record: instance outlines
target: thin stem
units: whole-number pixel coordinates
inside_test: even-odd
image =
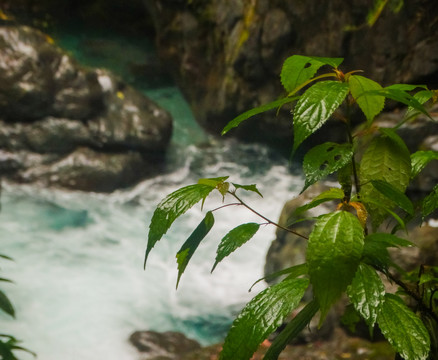
[[[218,207],[210,211],[213,212],[219,210],[226,207],[233,206],[240,206],[243,204],[239,203],[229,203],[231,204],[226,204]]]
[[[352,159],[352,167],[354,180],[356,191],[356,193],[359,197],[360,188],[360,184],[358,176],[358,173],[355,161],[354,153],[353,152]],[[347,129],[347,134],[349,143],[353,146],[353,138],[350,123],[350,105],[347,105],[347,119],[346,123]]]
[[[438,316],[433,310],[433,309],[424,304],[423,301],[422,297],[418,294],[410,289],[404,282],[398,279],[388,271],[388,272],[385,273],[388,278],[399,286],[411,297],[415,300],[416,300],[421,311],[425,312],[426,313],[430,316],[438,323]]]
[[[289,232],[307,240],[308,240],[308,237],[293,230],[280,225],[279,224],[272,221],[261,214],[252,208],[248,205],[235,194],[235,192],[231,192],[229,191],[230,194],[239,201],[241,205],[242,205],[255,214],[263,219],[269,224],[271,224],[285,231]]]

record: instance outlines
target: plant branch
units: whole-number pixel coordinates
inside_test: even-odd
[[[282,226],[279,224],[272,221],[255,210],[248,205],[235,194],[235,192],[228,191],[228,193],[232,195],[235,199],[239,201],[239,203],[255,214],[263,219],[269,224],[271,224],[283,230],[305,239],[308,240],[308,237],[293,230],[286,227]]]
[[[414,291],[411,290],[404,282],[399,279],[398,279],[392,274],[388,271],[388,272],[384,273],[391,281],[395,283],[399,286],[411,297],[415,300],[416,300],[421,311],[425,312],[426,313],[431,317],[438,323],[438,314],[435,313],[432,308],[431,308],[424,304],[422,297]]]

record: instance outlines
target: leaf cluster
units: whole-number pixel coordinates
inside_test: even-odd
[[[7,360],[18,360],[14,353],[15,350],[25,351],[35,356],[37,355],[23,347],[19,345],[20,341],[13,336],[4,334],[0,334],[0,358]],[[6,294],[0,289],[0,310],[14,318],[15,316],[15,310],[10,300]],[[3,254],[0,254],[0,258],[7,260],[12,261],[13,259]],[[4,278],[0,278],[0,282],[5,282],[12,283],[12,281],[8,279]]]
[[[280,326],[286,317],[298,307],[306,290],[311,286],[314,297],[286,326],[273,342],[263,359],[276,359],[285,346],[304,329],[318,312],[321,326],[330,309],[344,293],[349,297],[351,318],[363,319],[371,331],[378,325],[386,339],[405,360],[427,359],[429,355],[437,351],[438,303],[438,280],[436,269],[424,268],[418,277],[401,279],[393,274],[405,275],[398,265],[392,262],[388,249],[414,246],[410,242],[394,234],[400,229],[405,229],[408,222],[416,218],[424,219],[438,208],[438,184],[422,201],[414,202],[405,194],[409,184],[430,162],[438,160],[438,151],[418,151],[411,154],[403,141],[397,134],[397,128],[422,113],[430,119],[424,104],[436,98],[436,92],[422,85],[395,84],[384,88],[376,82],[353,71],[345,74],[338,68],[344,59],[294,55],[285,60],[280,77],[286,96],[270,103],[250,110],[233,119],[223,130],[223,134],[259,113],[281,107],[287,104],[292,105],[293,143],[292,156],[304,141],[333,118],[345,124],[346,143],[327,142],[311,148],[303,158],[303,170],[306,178],[302,193],[310,186],[332,174],[337,174],[339,185],[321,193],[308,203],[296,209],[287,228],[277,224],[252,208],[240,198],[240,191],[252,191],[262,196],[255,185],[240,185],[227,181],[229,176],[206,179],[200,179],[198,183],[184,187],[167,196],[157,207],[151,219],[145,258],[145,264],[151,250],[167,231],[175,220],[200,201],[204,205],[205,200],[214,190],[236,201],[209,211],[188,238],[176,255],[178,271],[177,286],[194,252],[214,226],[214,213],[235,206],[243,206],[262,219],[262,223],[245,223],[234,228],[224,235],[218,247],[212,271],[228,256],[247,242],[255,235],[262,224],[273,225],[308,240],[305,263],[268,275],[269,279],[283,277],[282,281],[262,291],[248,303],[234,322],[225,341],[220,359],[248,360],[266,337]],[[307,211],[329,201],[337,201],[337,210],[317,217],[309,238],[293,230],[293,225],[303,217]],[[375,122],[376,116],[383,110],[386,99],[395,100],[407,106],[406,116],[392,128],[381,128]],[[363,114],[363,130],[354,133],[351,128],[350,109],[356,105]],[[386,292],[382,280],[383,275],[400,286],[401,292],[396,294]],[[381,231],[380,227],[385,220],[392,224],[389,232]],[[412,310],[403,299],[407,295],[417,304]],[[321,74],[320,69],[328,69]]]

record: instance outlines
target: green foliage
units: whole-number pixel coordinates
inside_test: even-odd
[[[211,272],[213,272],[219,262],[221,262],[223,259],[252,238],[259,229],[260,225],[256,223],[248,223],[240,225],[229,232],[221,241],[217,250],[217,254],[216,259]]]
[[[337,81],[323,81],[317,83],[308,89],[299,99],[294,109],[294,136],[293,153],[302,142],[322,126],[331,116],[344,100],[349,91],[348,84]]]
[[[321,325],[330,309],[345,292],[351,303],[347,306],[343,321],[352,329],[361,317],[372,330],[377,323],[386,339],[405,360],[425,359],[438,350],[438,268],[423,265],[415,273],[406,273],[392,260],[388,249],[415,246],[390,232],[376,231],[389,214],[399,223],[392,231],[405,227],[409,220],[420,217],[424,219],[438,208],[438,185],[423,199],[414,203],[406,193],[409,183],[432,161],[438,159],[437,151],[418,151],[411,155],[407,147],[396,131],[402,124],[420,114],[427,114],[425,104],[436,99],[437,92],[422,85],[397,84],[383,88],[376,82],[363,76],[353,75],[357,70],[345,74],[338,69],[343,60],[339,58],[323,58],[295,55],[285,60],[280,77],[287,97],[250,110],[233,119],[223,130],[223,134],[256,114],[295,102],[293,113],[294,141],[292,155],[304,141],[333,117],[345,124],[346,143],[324,143],[309,150],[303,160],[303,168],[306,178],[303,190],[336,172],[340,186],[324,191],[294,211],[286,226],[281,226],[247,205],[240,197],[240,193],[250,191],[262,196],[255,184],[245,185],[227,182],[228,176],[199,180],[198,184],[190,185],[171,193],[159,205],[152,216],[145,259],[154,246],[166,233],[174,221],[202,199],[202,206],[212,191],[218,191],[223,196],[235,200],[207,212],[206,216],[177,253],[178,271],[178,282],[195,250],[214,225],[213,212],[241,205],[264,220],[264,224],[272,225],[307,240],[306,263],[283,269],[256,281],[251,288],[263,280],[285,279],[262,291],[249,302],[234,322],[224,343],[221,359],[249,360],[263,340],[281,325],[283,321],[299,304],[308,286],[312,285],[314,297],[285,327],[275,339],[265,355],[265,360],[276,360],[284,347],[306,327],[319,311]],[[239,225],[224,235],[218,247],[213,269],[229,255],[251,239],[262,224],[252,222]],[[385,99],[395,100],[409,107],[404,118],[392,128],[379,128],[373,120],[383,110]],[[309,237],[294,230],[293,225],[302,220],[303,213],[328,201],[337,202],[336,210],[312,219],[315,223]],[[398,285],[402,294],[415,304],[415,311],[411,310],[398,295],[386,293],[379,273]],[[356,106],[361,110],[363,125],[356,134],[351,129],[351,108]],[[377,2],[370,22],[375,21],[387,3],[394,9],[398,8],[399,0]]]
[[[339,144],[328,142],[311,149],[305,156],[303,162],[303,169],[306,176],[305,186],[302,191],[303,192],[310,186],[345,166],[351,161],[353,154],[353,150],[351,144]]]
[[[281,325],[284,318],[293,310],[297,307],[309,284],[307,279],[288,278],[283,281],[264,290],[251,300],[242,311],[233,323],[225,341],[220,357],[221,360],[236,359],[250,359],[264,339]]]
[[[361,196],[366,201],[368,200],[367,206],[370,212],[374,214],[372,222],[374,228],[381,224],[387,214],[387,209],[392,209],[394,206],[394,201],[383,194],[373,186],[372,180],[382,180],[401,192],[405,191],[409,182],[411,165],[409,152],[406,148],[401,146],[391,138],[386,136],[379,136],[372,140],[363,155],[360,168]]]
[[[14,351],[17,350],[24,351],[29,353],[36,357],[36,354],[23,347],[19,346],[20,341],[13,336],[4,334],[0,334],[0,359],[9,360],[20,360],[15,356]],[[13,317],[15,317],[15,310],[11,302],[7,296],[4,292],[0,290],[0,310]],[[0,258],[7,260],[12,261],[13,259],[3,254],[0,254]],[[0,278],[0,281],[12,283],[12,281],[8,279],[4,278]]]
[[[351,283],[348,288],[347,293],[355,309],[363,318],[370,328],[370,334],[377,319],[378,314],[383,304],[385,293],[385,288],[380,278],[374,269],[368,265],[361,263],[359,266]]]
[[[383,109],[385,101],[385,96],[367,95],[366,92],[374,90],[381,90],[382,88],[380,85],[372,80],[362,76],[354,75],[349,76],[349,85],[352,96],[356,100],[358,105],[367,118],[368,123],[371,123],[374,119],[376,115],[380,113]]]
[[[309,274],[311,282],[313,286],[314,294],[320,306],[321,312],[321,322],[322,322],[331,306],[341,295],[346,289],[351,282],[358,266],[362,252],[364,235],[362,226],[356,216],[344,211],[339,211],[318,217],[319,218],[309,238],[308,248],[306,256],[309,269]]]
[[[427,359],[430,347],[430,340],[428,332],[421,320],[415,313],[406,306],[400,297],[390,294],[386,294],[385,299],[378,315],[377,321],[382,332],[391,344],[400,354],[405,359],[414,359],[418,360]]]
[[[210,231],[214,224],[214,217],[211,211],[209,211],[201,222],[193,232],[182,246],[176,255],[178,267],[178,275],[176,288],[178,286],[181,277],[187,266],[192,256],[196,250],[200,243]]]

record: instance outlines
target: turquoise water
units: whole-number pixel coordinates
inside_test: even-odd
[[[210,274],[220,239],[232,228],[240,223],[259,220],[243,208],[236,207],[215,213],[215,225],[213,230],[198,248],[181,280],[179,290],[175,290],[177,272],[175,254],[204,214],[198,206],[178,220],[167,234],[154,248],[149,258],[147,269],[143,272],[143,259],[149,222],[156,205],[164,196],[182,186],[196,182],[198,178],[231,175],[230,180],[237,183],[257,183],[265,199],[251,193],[245,196],[246,201],[274,220],[278,218],[285,200],[295,195],[302,178],[289,173],[286,160],[265,146],[242,144],[233,140],[211,138],[204,134],[195,121],[180,92],[166,80],[161,86],[144,84],[141,89],[173,114],[176,128],[169,153],[169,172],[144,181],[132,188],[107,195],[56,190],[4,184],[1,200],[0,229],[2,236],[2,252],[14,258],[14,262],[0,261],[2,276],[13,280],[14,284],[2,284],[2,288],[16,305],[17,319],[13,320],[4,314],[0,315],[1,332],[11,333],[23,341],[23,345],[36,352],[41,360],[122,360],[139,359],[139,354],[128,342],[129,335],[136,330],[181,331],[205,345],[221,341],[235,314],[263,285],[258,286],[251,294],[247,291],[253,282],[262,276],[265,254],[275,235],[275,228],[263,226],[251,241],[226,259]],[[69,47],[73,54],[87,65],[106,66],[124,76],[121,58],[106,59],[112,55],[85,56],[73,45],[81,40],[77,35],[58,39],[60,45]],[[126,53],[152,57],[151,48],[128,44],[128,39],[114,38],[105,46],[114,52],[122,46]],[[223,204],[218,193],[204,205],[207,211]],[[22,359],[32,359],[30,355],[23,354]]]

